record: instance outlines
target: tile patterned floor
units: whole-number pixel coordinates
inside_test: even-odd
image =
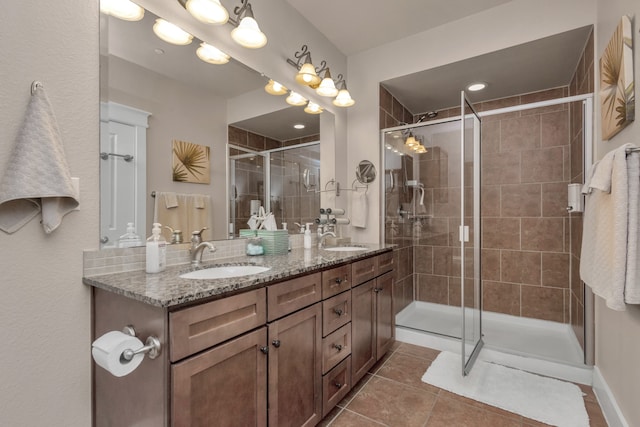
[[[392,349],[344,399],[328,415],[321,423],[321,427],[375,427],[379,426],[404,427],[539,427],[545,424],[466,398],[451,393],[421,381],[421,377],[440,351],[404,343],[396,342]],[[590,427],[608,427],[591,387],[580,386],[583,391],[585,404],[590,420]]]

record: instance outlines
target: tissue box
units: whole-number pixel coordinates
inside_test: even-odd
[[[262,242],[266,255],[283,255],[288,253],[289,241],[289,235],[287,230],[275,230],[271,231],[267,230],[257,230],[257,236],[262,238]]]

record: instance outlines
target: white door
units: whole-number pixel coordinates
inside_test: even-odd
[[[100,239],[102,248],[117,247],[118,238],[126,233],[127,223],[133,222],[137,233],[143,240],[146,233],[146,123],[148,114],[125,106],[111,103],[103,105],[101,127],[100,150]],[[136,115],[145,117],[142,123],[136,119]]]

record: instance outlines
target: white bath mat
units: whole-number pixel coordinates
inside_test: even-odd
[[[470,374],[464,378],[461,374],[461,355],[443,350],[423,375],[422,381],[454,393],[551,425],[565,427],[589,427],[589,421],[580,388],[574,384],[483,361],[477,359]]]

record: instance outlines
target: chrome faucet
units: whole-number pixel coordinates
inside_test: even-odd
[[[328,236],[335,237],[333,238],[337,237],[335,233],[331,231],[329,231],[322,233],[318,238],[318,249],[322,249],[324,248],[325,238]]]
[[[202,242],[202,232],[208,228],[205,227],[198,231],[197,230],[192,232],[190,253],[191,255],[191,262],[192,266],[199,266],[201,262],[202,253],[206,246],[210,252],[214,252],[216,249],[214,245],[209,242]]]

